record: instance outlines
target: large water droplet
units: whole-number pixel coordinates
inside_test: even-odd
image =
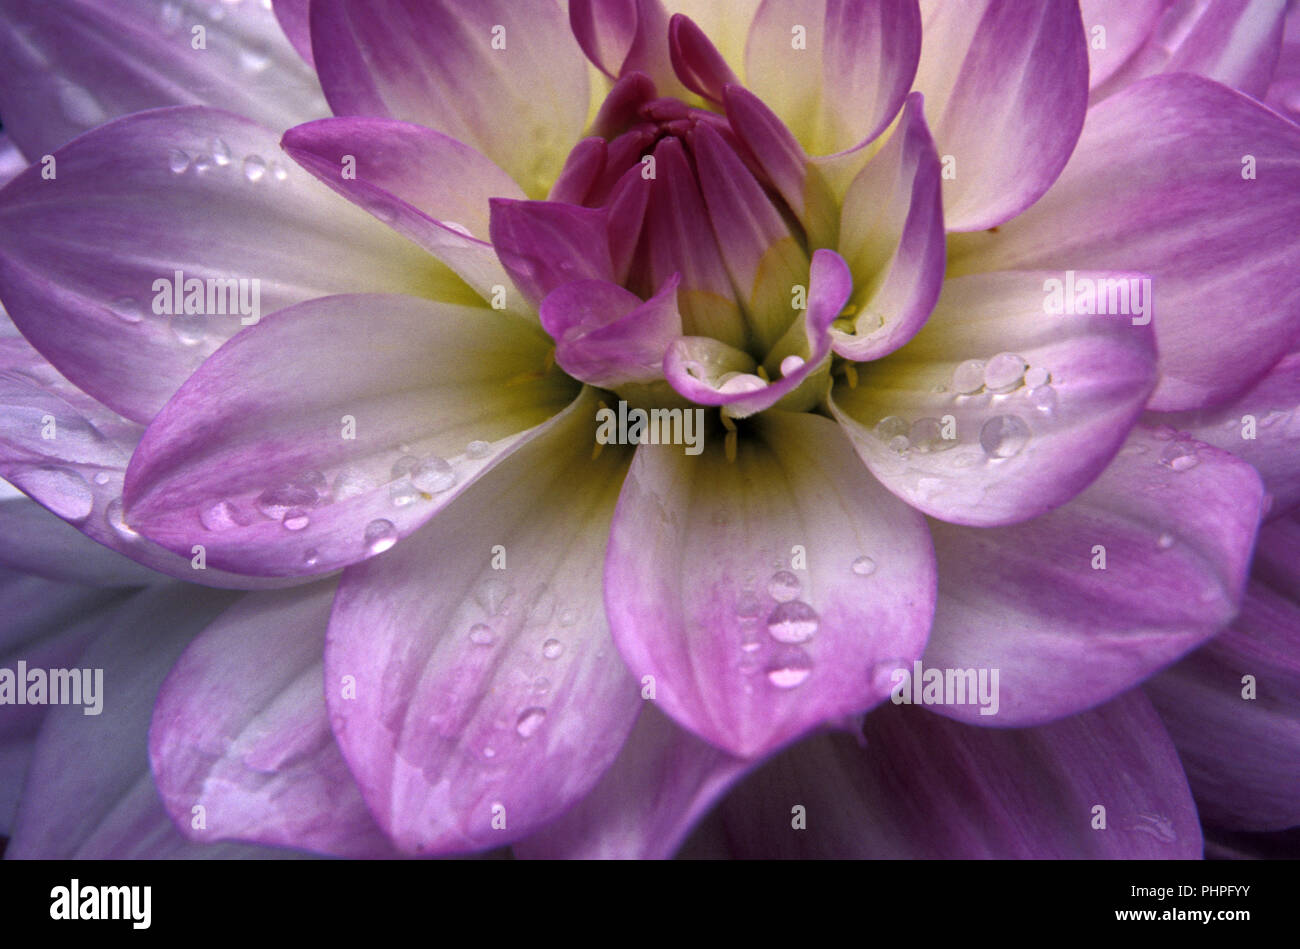
[[[401,454],[393,464],[390,473],[393,480],[408,476],[416,467],[419,463],[419,459],[413,455],[409,454]]]
[[[793,689],[807,681],[814,667],[810,656],[801,649],[795,648],[784,652],[767,667],[766,674],[768,680],[772,685],[782,689]]]
[[[364,494],[374,487],[373,483],[359,471],[352,469],[345,469],[336,476],[333,487],[333,493],[336,500],[341,501]]]
[[[887,443],[892,439],[901,436],[906,437],[910,430],[910,425],[902,418],[895,416],[888,416],[878,421],[873,429],[873,434],[879,439]]]
[[[234,507],[229,501],[222,499],[213,501],[206,505],[200,510],[199,517],[201,523],[206,530],[217,532],[227,530],[240,526]]]
[[[1045,415],[1049,415],[1054,412],[1058,402],[1056,390],[1051,385],[1042,385],[1027,391],[1026,398],[1029,404],[1036,410]]]
[[[1176,441],[1169,444],[1160,455],[1159,464],[1179,473],[1195,467],[1199,464],[1199,458],[1196,447],[1191,443],[1184,441]]]
[[[973,394],[980,391],[984,387],[985,364],[983,360],[971,359],[962,362],[955,369],[952,377],[951,388],[954,393],[960,395]]]
[[[876,569],[876,563],[871,557],[863,555],[856,558],[852,563],[851,568],[853,573],[859,576],[868,576],[874,573]]]
[[[552,638],[545,641],[542,647],[542,654],[547,659],[557,659],[564,653],[564,647],[563,643],[556,639]]]
[[[797,355],[788,355],[780,362],[780,373],[782,377],[788,376],[802,369],[806,362],[804,358]]]
[[[377,519],[372,521],[366,526],[363,536],[363,542],[366,549],[370,554],[382,553],[395,545],[398,539],[398,531],[392,522],[385,519]]]
[[[1024,383],[1026,387],[1033,389],[1048,384],[1051,380],[1051,374],[1049,370],[1041,367],[1035,367],[1027,370],[1024,375]]]
[[[787,602],[795,599],[800,595],[802,587],[798,578],[791,572],[787,570],[779,570],[770,577],[767,587],[769,595],[779,602]]]
[[[245,158],[243,164],[243,170],[244,176],[250,183],[256,183],[260,181],[265,177],[267,170],[267,166],[265,160],[256,155],[250,155]]]
[[[407,479],[390,484],[389,493],[391,503],[396,507],[404,507],[417,501],[421,496],[419,490]]]
[[[531,707],[521,712],[516,722],[516,732],[522,738],[526,739],[531,738],[540,728],[546,719],[546,711],[539,707]]]
[[[418,463],[411,471],[411,479],[416,488],[427,494],[436,494],[450,489],[457,482],[457,475],[452,465],[443,458],[436,456],[429,456]]]
[[[815,636],[819,625],[819,617],[815,610],[805,602],[798,600],[778,603],[769,615],[767,621],[767,628],[770,635],[779,642],[796,644],[806,642]]]
[[[74,523],[83,521],[92,513],[94,502],[94,492],[81,474],[69,468],[43,467],[29,470],[11,479],[15,484],[59,516]]]
[[[168,166],[171,172],[175,174],[182,174],[188,170],[191,164],[191,158],[185,151],[178,149],[173,149],[168,156]]]
[[[999,393],[1011,391],[1019,386],[1023,380],[1027,364],[1020,355],[1008,352],[1002,352],[991,358],[984,368],[984,384],[990,391]]]
[[[1018,454],[1029,441],[1031,433],[1027,424],[1017,416],[1002,415],[990,419],[981,427],[980,442],[986,454],[991,458],[1009,458]]]
[[[491,645],[495,640],[495,634],[491,627],[483,623],[475,623],[470,628],[468,634],[470,641],[476,645],[485,646]]]
[[[258,510],[265,516],[274,520],[282,520],[291,509],[300,508],[310,508],[317,503],[317,494],[310,486],[291,483],[264,490],[255,501]]]
[[[286,512],[282,522],[285,529],[292,531],[299,531],[304,529],[309,526],[310,520],[309,514],[305,509],[299,508],[293,508]]]
[[[943,424],[936,418],[923,418],[918,420],[911,426],[908,436],[909,445],[921,453],[926,453],[944,451],[955,447],[957,443],[957,438],[947,439],[943,437]]]
[[[124,515],[124,505],[121,498],[116,498],[109,503],[106,509],[106,519],[109,525],[119,537],[125,540],[133,540],[139,538],[139,533],[126,522]]]

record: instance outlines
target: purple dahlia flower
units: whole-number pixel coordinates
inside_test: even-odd
[[[731,2],[422,0],[184,3],[6,0],[0,8],[0,109],[8,183],[0,192],[0,298],[12,322],[0,340],[0,473],[26,496],[3,501],[2,811],[11,856],[464,854],[511,846],[517,856],[670,856],[698,828],[692,853],[879,856],[1201,856],[1208,834],[1300,825],[1298,781],[1300,194],[1296,13],[1272,2],[797,0]]]

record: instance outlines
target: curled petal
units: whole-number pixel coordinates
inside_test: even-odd
[[[616,276],[610,248],[608,211],[546,201],[520,201],[493,198],[491,205],[491,243],[513,281],[529,302],[536,306],[551,292],[566,283],[578,280],[614,281]]]

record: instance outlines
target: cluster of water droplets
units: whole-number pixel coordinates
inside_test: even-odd
[[[228,144],[222,138],[213,138],[208,144],[206,150],[198,150],[194,154],[179,148],[172,149],[168,154],[168,166],[173,174],[182,175],[192,172],[201,175],[238,166],[245,180],[252,184],[268,181],[284,182],[288,177],[288,169],[277,159],[268,160],[259,154],[248,154],[241,158],[235,155]]]

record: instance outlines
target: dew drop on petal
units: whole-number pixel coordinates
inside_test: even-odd
[[[127,523],[124,516],[124,505],[121,498],[116,498],[107,505],[106,512],[106,519],[109,525],[119,537],[125,540],[132,540],[139,537],[138,532]]]
[[[767,589],[770,596],[779,602],[787,602],[796,599],[801,593],[801,584],[798,578],[791,572],[787,570],[779,570],[771,576],[768,582]]]
[[[1025,386],[1031,389],[1039,387],[1048,384],[1051,380],[1051,374],[1049,370],[1041,367],[1035,367],[1027,370],[1024,375],[1024,382]]]
[[[66,520],[76,523],[83,521],[91,514],[94,504],[94,492],[81,474],[69,468],[42,467],[24,472],[20,478],[14,476],[13,482],[51,511]]]
[[[95,474],[93,478],[94,485],[102,486],[108,483],[111,477],[107,472],[102,471]]]
[[[894,437],[907,436],[911,427],[904,419],[896,416],[888,416],[877,422],[873,429],[873,434],[880,440],[889,443]]]
[[[390,502],[396,507],[405,507],[420,499],[420,491],[408,480],[403,480],[391,484],[389,490]]]
[[[791,600],[777,605],[768,616],[767,627],[769,634],[780,643],[803,643],[814,637],[819,627],[819,617],[815,610],[805,602],[798,600]]]
[[[1035,410],[1049,416],[1055,410],[1058,400],[1056,391],[1051,385],[1042,385],[1028,390],[1026,397],[1028,402]]]
[[[109,308],[113,315],[124,322],[130,324],[138,324],[144,319],[144,313],[142,307],[136,299],[125,295],[113,301]]]
[[[485,457],[491,453],[491,444],[483,440],[474,440],[467,444],[466,453],[471,459],[480,459]]]
[[[295,508],[286,512],[282,524],[287,530],[294,531],[302,530],[309,526],[310,520],[308,512],[301,508]]]
[[[1157,548],[1161,550],[1168,550],[1174,545],[1175,541],[1174,537],[1170,534],[1166,532],[1159,535],[1156,541]]]
[[[317,550],[313,548],[305,551],[303,559],[304,565],[311,567],[316,566],[319,561],[319,555]]]
[[[780,364],[780,372],[783,377],[791,375],[801,369],[805,364],[805,360],[801,357],[797,355],[791,355],[784,358]]]
[[[309,486],[290,483],[267,489],[260,494],[255,502],[258,509],[264,516],[276,520],[282,520],[291,509],[315,506],[317,499],[316,492]]]
[[[563,643],[556,639],[551,638],[545,641],[542,647],[542,654],[547,659],[556,659],[560,657],[564,651],[564,647]]]
[[[1168,445],[1161,454],[1159,460],[1160,464],[1178,473],[1196,467],[1199,463],[1199,457],[1195,446],[1188,442],[1182,441],[1175,441]]]
[[[950,449],[956,446],[957,442],[955,438],[946,440],[943,436],[943,425],[938,419],[926,417],[918,420],[911,426],[908,436],[909,445],[922,453],[938,452]]]
[[[209,503],[200,510],[199,517],[201,523],[205,529],[215,532],[224,531],[240,525],[233,507],[228,500],[220,499]]]
[[[491,627],[483,623],[475,623],[469,628],[468,637],[473,644],[481,646],[490,646],[495,640],[495,634]]]
[[[190,168],[191,162],[191,158],[185,151],[178,149],[173,149],[168,156],[168,166],[171,172],[175,174],[182,174]]]
[[[333,485],[333,495],[337,501],[343,501],[364,494],[374,487],[370,480],[358,471],[351,469],[345,469],[336,476]]]
[[[978,392],[983,388],[985,376],[985,361],[976,359],[970,359],[962,362],[955,368],[951,383],[952,391],[959,395],[966,395]]]
[[[422,492],[429,494],[436,494],[450,489],[457,482],[457,475],[452,465],[446,460],[437,456],[429,456],[419,462],[410,472],[412,484]]]
[[[419,463],[419,459],[412,455],[408,454],[402,454],[393,464],[390,472],[392,480],[399,479],[411,473]]]
[[[231,154],[229,146],[222,140],[218,138],[212,141],[210,147],[212,158],[215,164],[220,167],[225,167],[231,163]]]
[[[857,558],[852,562],[851,569],[853,573],[859,576],[869,576],[875,572],[876,564],[872,558],[864,555]]]
[[[179,342],[186,346],[196,346],[205,341],[207,334],[207,329],[204,316],[200,314],[177,314],[171,317],[170,323],[172,331]]]
[[[363,536],[363,542],[366,549],[370,554],[382,553],[395,545],[398,539],[398,533],[394,523],[385,519],[376,519],[367,524]]]
[[[1024,359],[1018,354],[1003,351],[991,358],[984,367],[984,386],[993,392],[1006,392],[1015,389],[1022,383],[1027,365]]]
[[[540,728],[546,719],[546,711],[539,707],[531,707],[521,712],[516,722],[515,730],[520,737],[526,739],[531,738]]]
[[[793,689],[807,681],[811,674],[813,667],[812,660],[804,650],[796,648],[784,652],[766,668],[766,677],[773,686],[783,689]]]
[[[243,164],[243,170],[244,176],[249,182],[254,183],[261,181],[266,174],[267,168],[265,160],[256,155],[250,155],[245,158]]]
[[[1018,454],[1029,441],[1031,433],[1027,424],[1017,416],[1001,415],[992,418],[985,422],[980,431],[980,442],[986,454],[991,458],[1009,458]]]

